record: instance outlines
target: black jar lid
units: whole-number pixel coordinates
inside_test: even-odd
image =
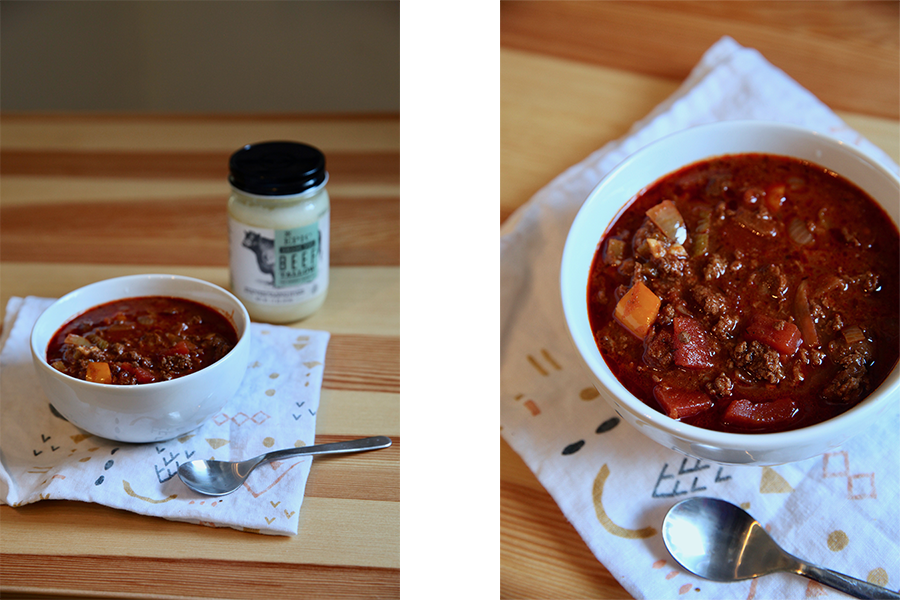
[[[318,187],[326,181],[327,177],[324,154],[316,148],[302,143],[286,141],[272,141],[247,145],[231,155],[229,162],[229,182],[236,188],[245,192],[258,195],[293,195]]]

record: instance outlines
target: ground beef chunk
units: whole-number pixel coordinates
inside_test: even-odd
[[[727,308],[728,304],[724,295],[706,286],[698,285],[691,289],[692,296],[705,314],[712,316],[718,316],[723,314]]]
[[[751,381],[766,381],[773,384],[777,384],[785,378],[785,372],[778,352],[754,340],[750,342],[743,341],[733,348],[732,356],[738,367],[742,370],[741,374],[747,377]]]
[[[739,322],[739,318],[735,315],[727,313],[722,315],[712,328],[712,333],[720,339],[725,340],[730,339]]]
[[[820,366],[825,357],[825,353],[815,349],[800,348],[797,353],[798,362],[807,365]]]
[[[733,383],[729,377],[724,373],[720,373],[713,382],[706,383],[707,390],[710,394],[721,397],[729,397],[732,393],[733,387]]]
[[[120,362],[127,362],[143,368],[152,368],[153,365],[150,359],[133,350],[132,350],[121,353],[122,354],[116,358]]]
[[[858,364],[864,366],[870,361],[873,351],[871,343],[866,340],[861,340],[849,345],[841,336],[828,343],[828,355],[837,365],[846,366],[853,364]]]
[[[620,353],[625,351],[628,347],[632,340],[631,334],[626,332],[621,326],[611,323],[609,326],[595,333],[595,340],[602,351],[611,353],[615,352]]]
[[[656,324],[661,326],[670,325],[673,323],[676,311],[674,306],[670,303],[667,302],[662,304],[656,320]]]
[[[215,333],[211,333],[204,337],[202,345],[207,352],[209,354],[213,356],[215,361],[217,361],[226,355],[230,351],[232,347],[227,340],[220,335]]]
[[[804,379],[803,369],[802,365],[799,361],[795,361],[792,365],[791,370],[791,381],[795,384],[801,383]]]
[[[674,356],[673,335],[668,329],[656,329],[654,333],[649,336],[645,343],[644,360],[653,367],[660,368],[669,366],[673,361]]]
[[[617,269],[618,273],[626,277],[632,277],[635,267],[635,262],[633,258],[625,258],[622,262]]]
[[[824,391],[823,394],[828,401],[833,402],[854,402],[858,400],[868,385],[868,372],[866,368],[860,365],[852,364],[840,371],[835,378]]]
[[[655,268],[658,273],[671,276],[677,276],[683,274],[687,263],[688,255],[682,246],[676,244],[668,247],[664,253],[653,257],[650,262]]]
[[[789,281],[781,266],[773,264],[769,264],[762,268],[760,275],[760,283],[768,296],[775,298],[780,301],[784,301],[787,296],[789,288]]]
[[[713,254],[709,259],[705,267],[704,266],[703,276],[705,281],[711,281],[716,279],[725,274],[728,268],[728,260],[717,254]]]
[[[835,313],[832,319],[828,321],[826,328],[835,334],[843,329],[844,325],[841,315],[839,313]]]
[[[654,277],[659,275],[668,276],[679,276],[683,274],[688,257],[686,250],[679,244],[674,244],[650,219],[646,219],[636,232],[632,244],[635,255],[641,259],[646,260],[644,268],[652,272]]]
[[[191,366],[190,356],[178,354],[162,357],[162,368],[165,370],[164,377],[170,379],[172,375],[176,375],[182,372],[190,370]]]
[[[868,365],[871,360],[874,350],[870,342],[863,340],[848,345],[840,336],[828,344],[828,355],[831,360],[843,368],[823,392],[825,398],[832,402],[856,402],[868,387]]]
[[[653,240],[664,247],[668,247],[669,243],[667,236],[648,218],[645,218],[641,226],[635,232],[632,242],[632,247],[635,255],[640,256],[649,257],[650,247],[646,241]]]
[[[869,293],[875,291],[879,288],[880,284],[879,276],[876,274],[871,272],[867,272],[853,278],[853,283],[860,286],[864,292]]]

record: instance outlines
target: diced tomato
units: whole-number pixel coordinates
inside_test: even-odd
[[[800,346],[803,340],[799,328],[793,323],[758,314],[753,317],[746,331],[748,338],[766,344],[786,356],[792,356]]]
[[[690,368],[708,368],[713,366],[713,348],[700,322],[690,316],[679,314],[674,317],[674,345],[675,349],[674,360],[677,365]]]
[[[163,355],[167,355],[178,354],[187,355],[191,352],[185,340],[181,340],[173,346],[163,352]]]
[[[156,377],[149,371],[139,366],[135,366],[133,370],[134,370],[135,379],[140,383],[150,383],[156,381]]]
[[[141,367],[131,363],[116,363],[121,372],[132,374],[137,382],[141,384],[155,382],[157,379],[153,373]]]
[[[702,392],[679,389],[660,384],[653,388],[654,398],[658,401],[667,415],[671,418],[678,420],[691,417],[707,410],[714,405],[712,399],[706,394]]]
[[[731,402],[723,415],[723,420],[732,425],[747,427],[777,426],[786,423],[795,417],[798,412],[796,401],[790,397],[786,397],[767,402],[755,402],[745,399],[738,399]]]
[[[661,302],[659,298],[639,280],[617,303],[614,314],[617,321],[625,327],[633,334],[640,339],[644,338],[657,317]]]

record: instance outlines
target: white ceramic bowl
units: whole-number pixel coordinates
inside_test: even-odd
[[[250,347],[250,317],[241,302],[226,290],[202,280],[181,276],[153,274],[128,276],[101,281],[76,290],[60,298],[37,319],[31,335],[31,350],[38,379],[52,406],[70,422],[90,433],[121,442],[145,443],[170,439],[191,431],[220,411],[237,390],[246,371]],[[238,343],[226,356],[204,369],[173,380],[131,386],[91,383],[63,374],[49,365],[46,359],[46,350],[53,335],[71,319],[91,308],[118,299],[153,295],[186,298],[216,309],[231,321],[238,334]]]
[[[561,264],[561,296],[570,336],[600,394],[622,418],[646,436],[664,446],[694,457],[725,464],[771,465],[803,460],[829,451],[870,426],[900,395],[900,372],[896,366],[882,385],[856,407],[826,422],[792,431],[768,434],[740,434],[711,431],[679,422],[649,407],[629,392],[613,375],[598,350],[588,320],[586,301],[588,273],[600,240],[624,208],[642,190],[662,177],[682,167],[713,156],[753,152],[790,156],[808,160],[832,170],[853,182],[879,202],[896,225],[900,219],[900,178],[850,145],[818,133],[787,125],[759,122],[722,122],[694,128],[668,136],[640,150],[612,170],[590,194],[574,220],[567,238]]]

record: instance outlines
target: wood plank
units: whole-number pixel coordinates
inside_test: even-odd
[[[213,597],[398,597],[400,560],[399,243],[399,115],[300,115],[248,116],[18,115],[2,114],[0,161],[0,312],[12,295],[56,297],[93,281],[135,273],[172,273],[197,277],[228,287],[226,235],[227,157],[243,144],[268,139],[298,139],[323,149],[331,176],[328,189],[332,199],[332,263],[329,297],[317,314],[292,326],[331,332],[315,441],[323,443],[371,435],[389,435],[395,443],[385,450],[341,457],[315,457],[307,483],[297,537],[273,536],[173,522],[89,503],[46,500],[20,508],[0,507],[0,591],[4,596],[61,597],[66,596]]]
[[[305,498],[354,499],[363,499],[371,501],[400,502],[400,437],[392,437],[392,446],[376,451],[338,456],[323,455],[314,457],[305,492]],[[354,435],[317,435],[315,443],[320,444],[345,441],[359,437]]]
[[[20,149],[0,151],[0,176],[58,176],[99,178],[112,177],[123,179],[164,179],[168,180],[215,179],[222,181],[226,190],[231,151],[173,151],[169,150],[151,151],[57,151]],[[378,152],[335,151],[326,155],[326,167],[330,179],[347,183],[388,183],[399,184],[400,170],[399,150]]]
[[[322,308],[309,318],[292,325],[297,328],[326,330],[334,334],[354,334],[398,336],[400,331],[400,267],[337,267],[331,269],[329,294]],[[96,265],[81,263],[32,263],[4,261],[0,266],[0,314],[4,314],[6,305],[11,296],[25,297],[29,295],[54,298],[93,282],[114,277],[144,273],[166,273],[200,278],[228,289],[228,269],[223,267],[182,267],[167,265]]]
[[[95,597],[106,596],[144,598],[167,598],[206,597],[245,599],[361,598],[399,597],[400,577],[399,568],[289,565],[275,562],[265,563],[247,563],[227,560],[185,561],[176,559],[103,556],[72,557],[19,554],[4,555],[1,570],[4,596],[24,598],[30,593],[59,598],[76,588]]]
[[[502,223],[522,204],[556,177],[606,144],[627,134],[634,122],[641,119],[674,91],[678,85],[664,79],[524,52],[519,50],[501,49],[501,190],[500,217]],[[900,162],[900,128],[898,121],[844,112],[837,112],[848,125],[882,149],[896,162]],[[602,118],[597,107],[604,107]],[[524,122],[530,123],[527,128],[521,127]]]
[[[379,435],[386,435],[393,438],[400,436],[400,394],[393,393],[323,389],[318,413],[316,419],[317,437],[337,433],[351,434],[355,437],[363,437]]]
[[[634,123],[645,116],[677,88],[677,83],[662,79],[610,68],[582,64],[568,60],[503,48],[501,52],[501,211],[510,212],[568,168],[584,159],[607,142],[625,135]]]
[[[553,499],[544,489],[518,455],[501,439],[501,462],[504,466],[501,481],[500,598],[550,598],[581,597],[626,598],[631,597],[599,562],[561,511]]]
[[[395,336],[370,336],[342,334],[332,336],[328,348],[323,383],[324,389],[363,390],[377,392],[400,393],[400,338]]]
[[[208,116],[202,117],[168,115],[2,114],[0,118],[3,150],[76,151],[161,151],[165,152],[188,151],[193,152],[216,151],[232,152],[247,144],[261,141],[287,139],[305,142],[320,148],[327,156],[333,152],[400,151],[400,115],[370,115],[341,117],[289,115],[268,117],[261,115]]]
[[[90,179],[80,177],[42,176],[5,176],[0,179],[0,205],[6,207],[15,206],[88,202],[107,203],[138,201],[152,203],[158,200],[178,199],[187,204],[194,199],[219,198],[224,207],[229,194],[228,182],[218,179],[211,180],[197,179],[169,181],[164,179],[124,179],[113,177]],[[400,197],[399,177],[397,183],[346,182],[330,179],[328,189],[330,196],[347,200],[367,200],[377,197]]]
[[[755,48],[832,108],[892,119],[900,119],[900,30],[897,26],[900,4],[893,2],[814,1],[804,2],[614,2],[506,2],[501,3],[501,47],[522,49],[596,65],[612,67],[676,81],[683,80],[707,48],[724,35],[730,35],[743,45]]]
[[[97,264],[153,264],[219,266],[228,265],[227,214],[225,197],[217,196],[208,198],[137,200],[112,204],[101,202],[84,202],[40,205],[18,204],[0,207],[0,253],[4,260],[24,262],[91,262]],[[399,197],[346,200],[335,195],[331,200],[331,266],[400,265]]]
[[[400,502],[306,497],[300,512],[299,532],[297,536],[272,536],[165,520],[91,503],[47,500],[16,508],[0,505],[0,545],[3,549],[0,565],[5,565],[8,558],[14,555],[136,557],[176,559],[193,561],[216,560],[241,561],[248,564],[273,562],[291,565],[345,565],[384,568],[400,568],[399,536]]]

